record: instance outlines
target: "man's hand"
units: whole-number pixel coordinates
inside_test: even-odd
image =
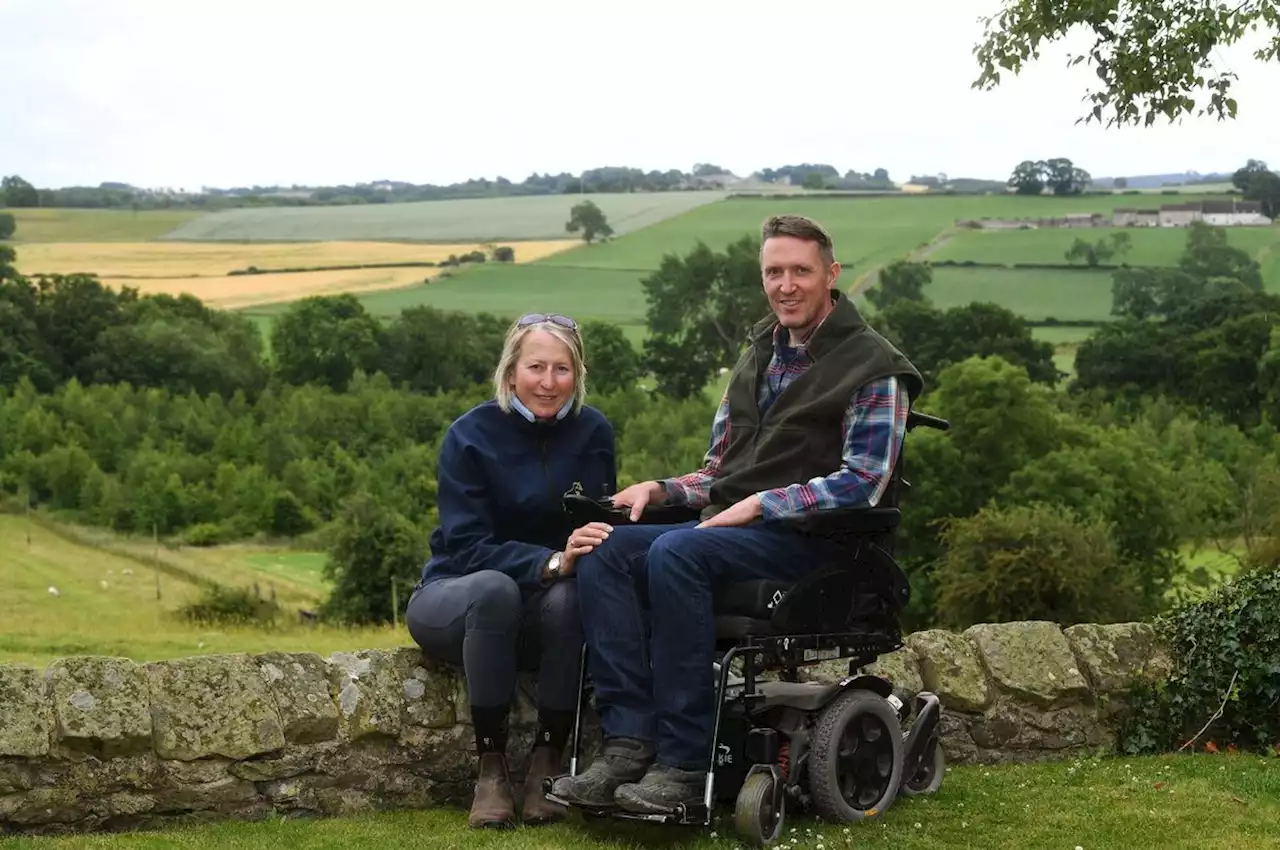
[[[638,521],[645,507],[649,505],[661,505],[665,500],[665,491],[660,483],[656,481],[649,481],[633,485],[624,489],[614,496],[612,502],[615,507],[630,507],[630,520],[634,522]]]
[[[723,511],[700,523],[696,528],[719,527],[734,527],[747,525],[759,519],[762,515],[762,505],[756,494],[747,497]]]
[[[613,530],[612,526],[599,522],[591,522],[570,533],[563,553],[559,572],[562,577],[572,576],[576,567],[576,559],[582,555],[588,554],[605,541]]]

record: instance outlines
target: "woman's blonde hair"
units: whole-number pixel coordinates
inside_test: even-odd
[[[586,392],[586,368],[582,341],[578,331],[546,319],[522,325],[519,320],[513,323],[506,336],[502,353],[493,376],[495,396],[498,404],[504,412],[510,412],[514,395],[511,384],[516,364],[522,349],[523,342],[529,333],[540,330],[545,331],[566,345],[569,351],[574,377],[573,412],[578,413],[585,402]]]

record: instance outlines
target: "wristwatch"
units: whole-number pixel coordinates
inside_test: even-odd
[[[558,551],[552,554],[547,564],[547,569],[552,579],[560,577],[560,571],[563,553]]]

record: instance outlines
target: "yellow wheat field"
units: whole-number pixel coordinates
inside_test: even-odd
[[[402,262],[438,262],[453,254],[460,255],[476,250],[486,250],[482,244],[416,244],[354,241],[348,242],[238,244],[141,242],[133,243],[80,242],[25,244],[18,249],[17,266],[24,275],[92,273],[104,279],[129,277],[162,278],[225,276],[228,272],[254,266],[260,268],[301,268],[323,266]],[[507,242],[514,249],[516,263],[530,262],[580,244],[579,240]]]
[[[442,270],[435,268],[401,268],[340,270],[215,277],[142,278],[100,278],[104,285],[113,289],[133,288],[144,294],[193,295],[208,306],[226,309],[237,309],[258,305],[291,301],[311,296],[344,293],[357,294],[404,287],[432,278]]]
[[[442,269],[423,267],[325,270],[228,276],[228,272],[253,266],[262,269],[405,262],[437,262],[476,250],[488,252],[483,244],[415,244],[358,242],[340,242],[234,245],[202,243],[50,243],[21,245],[17,259],[18,270],[27,275],[93,273],[110,289],[133,288],[144,294],[189,294],[214,307],[234,309],[344,292],[363,293],[403,287],[434,278]],[[578,240],[507,242],[514,250],[516,263],[531,262],[580,244]]]

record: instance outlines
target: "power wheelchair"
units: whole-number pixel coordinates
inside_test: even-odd
[[[863,668],[904,645],[898,617],[910,598],[909,583],[892,556],[894,532],[899,522],[898,493],[909,489],[900,456],[883,500],[877,508],[830,511],[791,522],[800,532],[835,539],[849,556],[836,563],[822,564],[795,584],[759,579],[723,587],[716,593],[716,710],[703,799],[700,804],[679,806],[669,814],[634,814],[617,808],[582,809],[585,816],[710,826],[714,805],[734,801],[734,829],[749,843],[766,847],[782,836],[786,807],[815,812],[830,822],[855,822],[884,813],[901,793],[911,795],[936,792],[944,777],[945,759],[940,742],[940,701],[934,693],[921,692],[905,703],[885,678],[864,673]],[[630,524],[625,510],[570,493],[563,504],[577,526],[590,521]],[[587,699],[587,648],[581,658],[579,701],[570,744],[569,775],[577,775],[581,753],[583,706]],[[836,683],[800,682],[799,668],[830,660],[848,658],[848,676]],[[645,510],[640,523],[678,523],[698,518],[690,509],[662,506]],[[906,426],[948,430],[950,423],[912,410]],[[777,670],[778,681],[757,681],[758,674]],[[556,776],[543,783],[548,798],[565,804],[551,793]],[[741,661],[741,677],[732,673],[733,662]]]

